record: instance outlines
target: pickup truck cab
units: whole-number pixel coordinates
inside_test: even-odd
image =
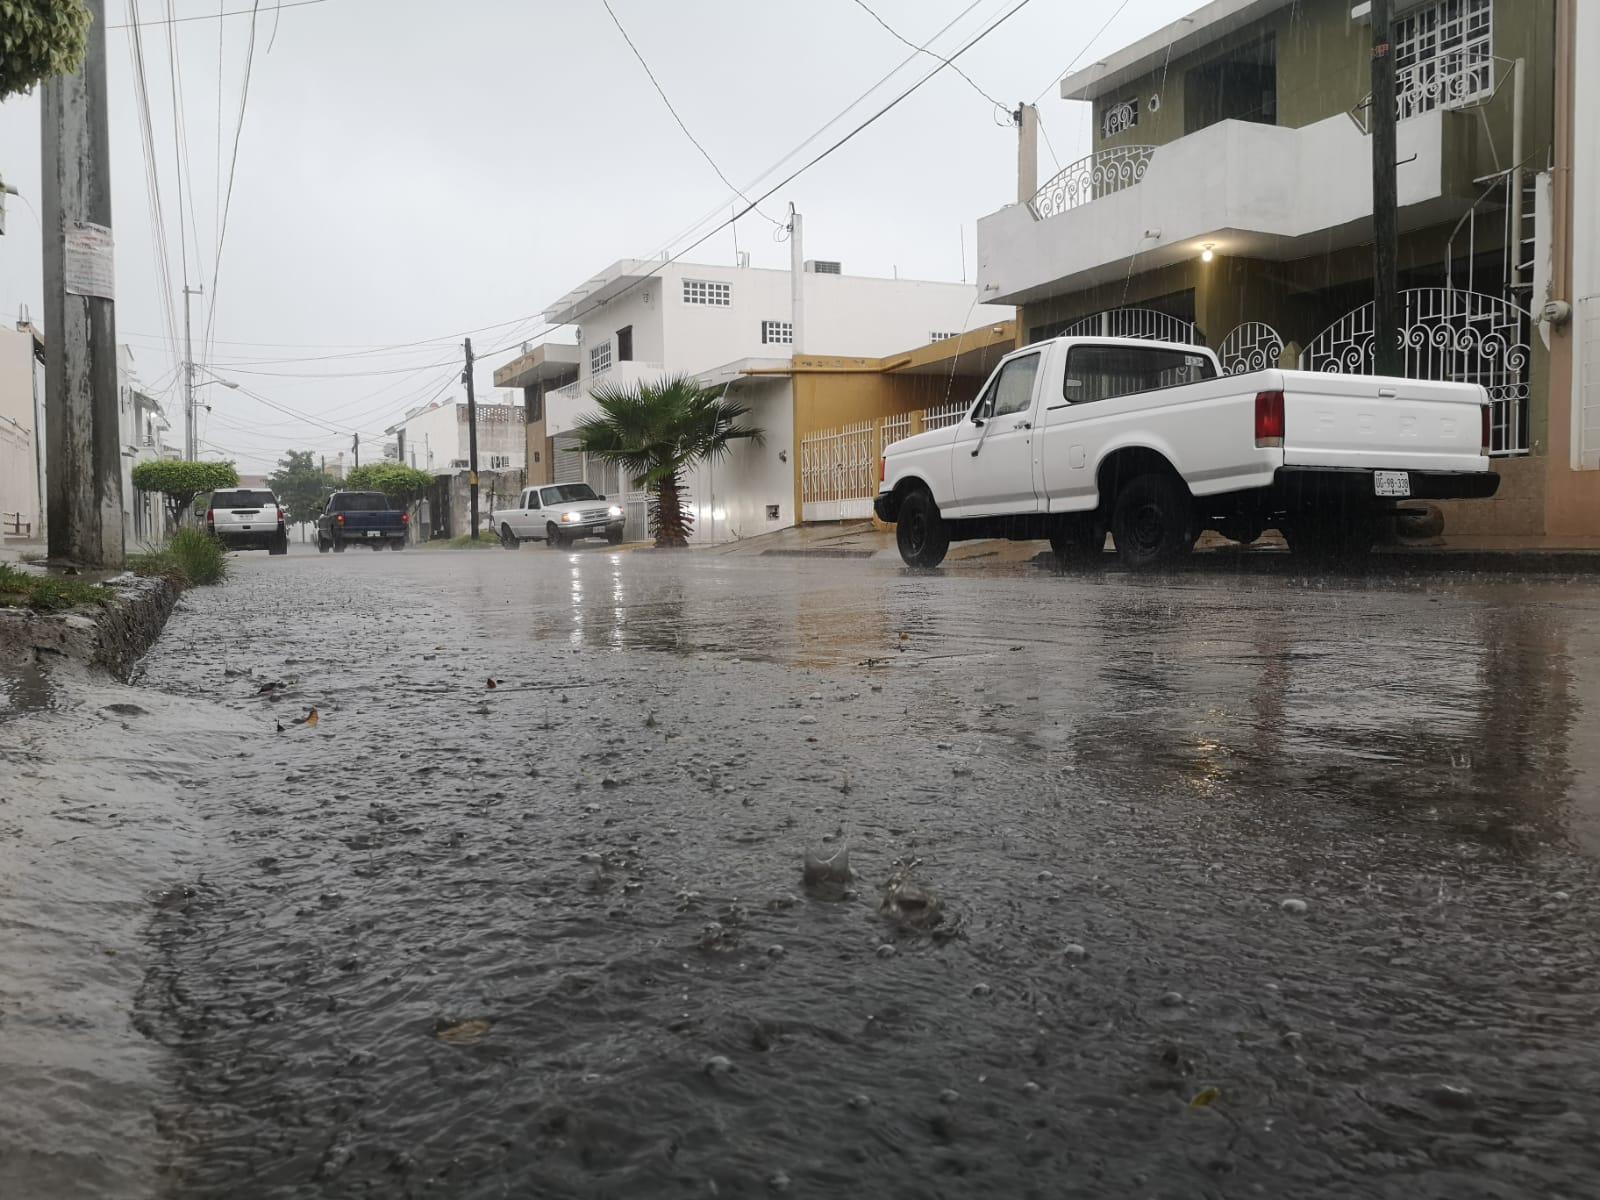
[[[270,490],[237,488],[216,490],[207,501],[204,519],[207,531],[229,549],[267,549],[270,555],[283,555],[289,552],[285,513]]]
[[[387,546],[394,551],[401,551],[406,543],[410,517],[408,512],[396,508],[383,493],[374,491],[340,491],[330,495],[317,522],[318,548],[320,552],[342,552],[351,544],[366,545],[377,551]]]
[[[1225,377],[1214,354],[1204,347],[1147,340],[1067,337],[1027,346],[1002,360],[961,422],[894,442],[884,450],[875,512],[897,526],[898,547],[907,564],[928,568],[942,561],[951,540],[987,537],[1048,538],[1058,557],[1101,552],[1108,529],[1124,564],[1145,568],[1186,555],[1207,528],[1247,545],[1269,527],[1281,530],[1294,553],[1335,558],[1368,552],[1377,538],[1382,517],[1404,498],[1445,499],[1492,497],[1499,481],[1487,458],[1490,424],[1488,394],[1478,385],[1273,369]]]
[[[495,515],[499,537],[504,546],[514,549],[526,540],[543,540],[552,548],[560,548],[580,538],[603,537],[611,544],[619,544],[624,537],[625,514],[620,506],[608,503],[605,496],[597,494],[587,482],[528,487],[521,492],[514,507],[497,511]]]

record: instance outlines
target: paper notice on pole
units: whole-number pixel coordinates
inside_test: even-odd
[[[66,291],[72,294],[114,300],[113,257],[113,237],[111,228],[97,224],[75,222],[66,229],[64,274]]]

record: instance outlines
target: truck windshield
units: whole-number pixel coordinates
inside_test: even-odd
[[[576,483],[548,487],[541,489],[542,502],[543,506],[552,506],[574,502],[600,499],[592,487],[586,483]]]
[[[338,494],[330,498],[329,511],[336,512],[389,511],[393,506],[384,494],[376,492],[353,492]]]

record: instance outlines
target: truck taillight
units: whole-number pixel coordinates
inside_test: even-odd
[[[410,516],[409,512],[402,512],[402,525],[409,525],[410,520]]]
[[[341,526],[345,525],[345,515],[342,513],[336,515],[335,519],[337,524]]]
[[[1280,391],[1264,391],[1257,394],[1255,400],[1255,443],[1259,448],[1284,446],[1285,426],[1284,393]]]
[[[880,456],[880,475],[879,480],[880,484],[886,481],[886,456]]]
[[[286,523],[284,511],[281,507],[278,507],[277,512],[277,522],[280,526],[284,526]]]
[[[1490,454],[1492,446],[1492,407],[1489,403],[1481,406],[1481,453],[1486,457]]]

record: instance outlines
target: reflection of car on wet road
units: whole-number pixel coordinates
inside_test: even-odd
[[[568,483],[526,488],[519,496],[515,507],[497,511],[495,531],[505,546],[515,549],[522,541],[543,539],[550,547],[558,548],[581,538],[604,538],[611,544],[621,543],[624,530],[624,510],[593,490],[587,483]]]
[[[205,514],[206,529],[230,550],[267,549],[271,555],[287,554],[288,542],[284,513],[270,489],[221,489],[212,493]]]
[[[1049,538],[1058,555],[1102,549],[1108,527],[1125,564],[1143,568],[1186,555],[1207,528],[1246,544],[1270,526],[1281,530],[1293,551],[1327,557],[1366,553],[1399,500],[1484,498],[1495,494],[1499,477],[1489,469],[1490,414],[1487,393],[1479,385],[1278,370],[1223,377],[1216,355],[1203,347],[1130,339],[1059,338],[1015,352],[1001,363],[962,422],[895,442],[885,450],[876,513],[895,523],[902,557],[913,566],[937,566],[952,540],[988,537]]]
[[[397,551],[404,549],[409,523],[409,513],[396,508],[382,492],[347,491],[330,495],[317,524],[318,548],[320,552],[343,552],[349,544],[364,544],[380,550],[386,545]]]

